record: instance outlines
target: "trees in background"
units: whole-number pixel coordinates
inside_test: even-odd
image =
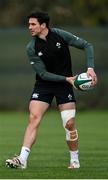
[[[53,0],[55,1],[47,0],[29,0],[31,1],[23,0],[0,0],[0,26],[4,27],[17,26],[24,26],[26,23],[26,16],[33,10],[41,10],[46,11],[50,14],[53,24],[58,25],[67,25],[71,24],[75,26],[93,27],[98,26],[107,26],[108,24],[108,11],[107,9],[108,5],[108,1],[106,0],[100,1],[102,0]]]

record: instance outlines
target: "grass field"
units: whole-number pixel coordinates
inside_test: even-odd
[[[27,124],[27,120],[28,114],[26,113],[18,112],[0,113],[0,178],[3,179],[63,179],[108,179],[108,112],[103,112],[99,111],[97,112],[93,111],[89,112],[79,112],[76,117],[77,121],[77,125],[79,133],[79,140],[80,158],[81,168],[78,170],[69,171],[67,168],[69,161],[69,154],[67,146],[65,142],[65,133],[62,127],[62,123],[60,120],[60,116],[58,112],[49,110],[46,114],[41,123],[39,131],[37,143],[33,147],[29,160],[28,168],[25,170],[13,169],[9,169],[5,167],[5,160],[10,157],[15,153],[19,153],[24,132],[25,128]]]

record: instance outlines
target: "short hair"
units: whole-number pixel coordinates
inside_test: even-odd
[[[49,27],[49,24],[50,18],[48,14],[48,13],[40,11],[36,11],[38,12],[32,12],[28,17],[28,19],[32,18],[36,18],[40,24],[45,23],[47,28]]]

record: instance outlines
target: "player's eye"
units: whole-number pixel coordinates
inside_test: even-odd
[[[33,23],[29,23],[28,26],[35,26],[37,24]]]

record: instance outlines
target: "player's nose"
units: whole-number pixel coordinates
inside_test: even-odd
[[[29,26],[29,30],[32,30],[32,26],[30,24]]]

